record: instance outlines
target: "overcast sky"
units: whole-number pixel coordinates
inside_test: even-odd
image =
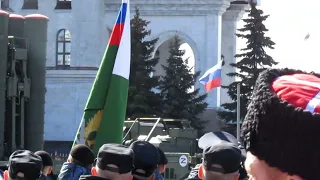
[[[320,0],[261,0],[262,3],[260,7],[265,13],[271,15],[265,23],[266,26],[269,30],[268,36],[276,43],[275,50],[268,50],[268,52],[275,60],[279,62],[278,67],[285,67],[299,69],[307,71],[311,71],[320,72],[320,13],[319,9],[320,5]],[[191,48],[185,43],[182,48],[187,50],[186,51],[185,57],[191,57],[189,62],[192,67],[194,61]],[[245,41],[238,39],[237,44],[238,50],[245,45]],[[238,28],[243,27],[243,23],[241,20],[238,24]],[[310,34],[309,39],[305,40],[306,34]]]
[[[305,1],[297,0],[262,0],[261,8],[265,13],[270,15],[265,24],[269,31],[268,35],[276,44],[275,49],[268,52],[275,60],[279,62],[279,67],[287,67],[310,71],[320,72],[320,45],[319,47],[320,39],[320,25],[320,12],[318,9],[320,4],[320,0],[303,0]],[[238,46],[239,48],[244,45],[245,41],[238,40]],[[305,36],[309,33],[311,37],[307,40],[304,40]],[[244,24],[239,21],[239,28]]]

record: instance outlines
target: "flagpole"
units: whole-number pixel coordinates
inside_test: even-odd
[[[240,141],[240,82],[238,82],[237,85],[237,139],[239,143]]]

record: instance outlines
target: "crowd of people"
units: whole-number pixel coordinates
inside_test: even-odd
[[[13,153],[9,159],[8,169],[3,174],[3,180],[23,179],[25,180],[48,179],[52,180],[56,179],[60,180],[97,179],[122,180],[128,180],[132,179],[139,180],[164,180],[162,173],[164,173],[168,161],[164,153],[161,149],[146,141],[134,141],[129,147],[118,144],[104,144],[100,148],[96,158],[91,149],[84,145],[77,145],[72,148],[69,158],[63,165],[58,176],[53,178],[52,174],[53,162],[49,153],[42,151],[33,152],[26,150],[19,150]],[[243,156],[239,148],[235,145],[228,141],[224,141],[215,144],[205,149],[203,155],[203,162],[196,171],[196,178],[187,178],[190,179],[217,179],[222,172],[226,176],[239,178],[239,170]]]
[[[63,165],[58,176],[56,177],[51,176],[52,174],[53,162],[49,153],[42,151],[33,152],[26,150],[17,150],[9,158],[8,170],[3,173],[2,177],[4,180],[21,179],[27,180],[46,179],[72,180],[85,179],[98,179],[125,180],[136,179],[140,180],[151,179],[149,178],[161,175],[168,161],[161,150],[150,143],[145,141],[136,141],[128,147],[120,144],[105,144],[101,146],[96,157],[90,148],[84,145],[77,145],[73,147],[67,161]]]
[[[207,134],[203,136],[216,139],[207,139],[201,145],[203,152],[202,162],[192,169],[189,175],[188,180],[281,180],[318,180],[318,172],[320,172],[320,142],[318,138],[320,134],[320,75],[289,69],[268,69],[259,75],[242,127],[241,135],[243,139],[243,150],[239,143],[233,139],[227,138],[226,134],[212,133],[209,137]],[[164,180],[162,174],[168,162],[163,151],[146,141],[136,141],[128,146],[117,144],[105,144],[101,146],[96,157],[92,151],[85,145],[78,145],[73,148],[67,161],[63,165],[57,178],[52,175],[52,160],[49,154],[44,151],[33,152],[26,150],[19,150],[13,153],[9,159],[8,169],[0,177],[5,180],[25,180],[46,179],[73,180],[83,179],[136,180]]]

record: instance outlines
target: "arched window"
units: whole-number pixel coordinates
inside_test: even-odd
[[[60,29],[57,34],[56,57],[56,65],[59,67],[70,67],[71,57],[71,35],[70,31],[65,29]]]

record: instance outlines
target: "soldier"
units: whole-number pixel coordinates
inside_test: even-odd
[[[79,178],[84,180],[84,179],[88,180],[93,179],[99,179],[122,180],[128,180],[132,179],[132,177],[131,172],[133,168],[134,154],[132,150],[127,147],[124,146],[119,144],[104,144],[99,150],[96,161],[96,165],[92,169],[92,176],[88,175],[86,176],[82,176]]]
[[[233,144],[228,142],[220,142],[222,143],[212,145],[212,146],[204,150],[203,155],[203,162],[199,169],[198,175],[200,179],[204,179],[209,180],[211,179],[216,180],[238,180],[240,175],[239,172],[241,161],[241,152],[239,148]]]
[[[227,143],[225,142],[231,143],[235,146],[239,148],[241,151],[241,164],[239,170],[240,175],[239,179],[242,180],[246,179],[247,175],[244,168],[243,163],[245,159],[245,151],[241,147],[235,137],[229,133],[221,131],[217,132],[213,132],[207,133],[200,138],[198,142],[198,144],[199,148],[205,150],[210,147],[214,145],[218,145],[222,143]],[[187,179],[190,180],[198,180],[200,179],[198,173],[199,169],[202,165],[203,164],[198,164],[193,168],[192,168],[189,175]]]
[[[42,165],[42,161],[40,156],[36,155],[30,151],[26,150],[18,150],[11,154],[11,155],[9,159],[8,169],[4,173],[4,180],[13,180],[17,179],[24,180],[34,180],[38,179],[41,175]]]
[[[164,180],[163,175],[162,177],[162,173],[164,173],[166,168],[166,166],[168,162],[168,161],[163,151],[158,147],[157,147],[159,155],[159,160],[157,168],[154,173],[155,177],[155,180]]]
[[[306,73],[298,70],[286,69],[270,69],[261,73],[257,80],[242,128],[242,136],[244,140],[244,146],[247,151],[247,158],[245,164],[250,179],[265,180],[314,180],[319,179],[320,165],[320,143],[319,139],[320,133],[319,129],[320,125],[320,106],[319,108],[320,74]]]
[[[51,157],[50,154],[45,151],[38,151],[36,152],[35,153],[35,154],[41,157],[43,166],[42,169],[42,179],[46,179],[47,175],[51,173],[52,172],[53,162]]]
[[[91,169],[95,158],[93,153],[91,149],[85,145],[80,144],[73,147],[70,153],[70,155],[67,161],[63,165],[58,176],[58,179],[63,180],[67,179],[70,180],[76,179],[77,180],[79,179],[81,175],[91,175]]]
[[[153,174],[157,167],[159,160],[159,156],[158,149],[152,144],[146,141],[136,141],[130,145],[130,147],[133,151],[135,155],[134,162],[134,168],[132,172],[133,178],[133,179],[138,180],[151,180],[154,178],[154,174]]]

